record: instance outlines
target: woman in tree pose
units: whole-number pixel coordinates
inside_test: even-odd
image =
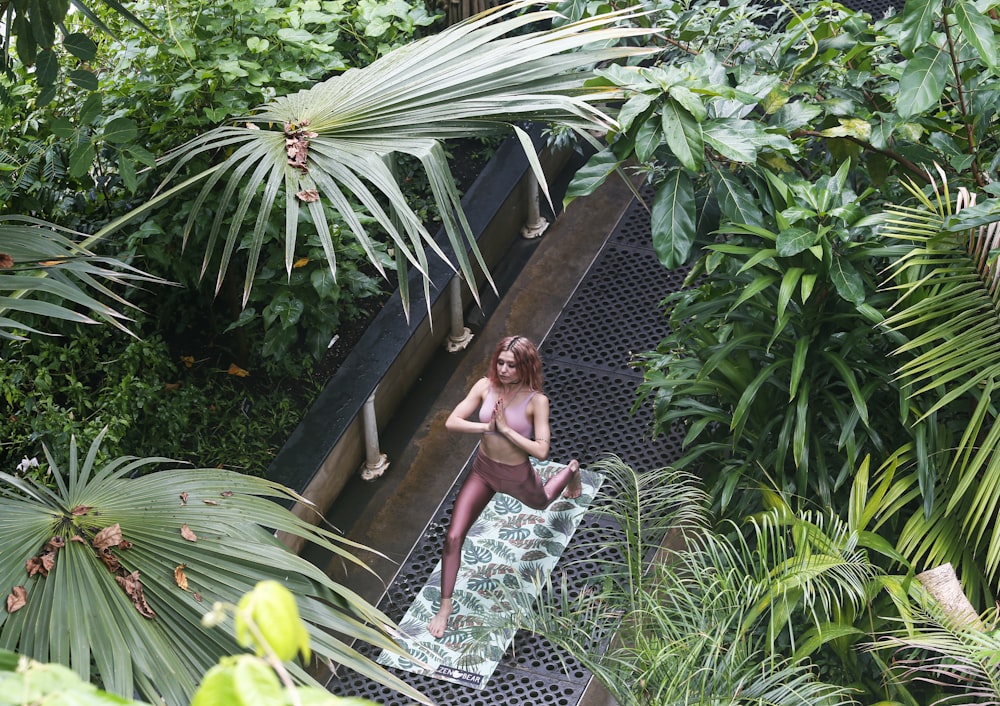
[[[530,463],[529,456],[544,460],[548,457],[550,446],[549,400],[542,392],[542,365],[536,346],[526,337],[510,336],[500,340],[491,358],[488,375],[476,382],[463,400],[455,407],[445,423],[449,431],[482,434],[471,472],[463,484],[455,501],[451,523],[443,549],[440,609],[428,625],[428,632],[437,639],[444,635],[452,609],[452,596],[460,562],[462,545],[469,530],[496,492],[509,494],[531,508],[544,509],[561,494],[567,498],[579,498],[582,489],[578,462],[575,458],[544,485]]]

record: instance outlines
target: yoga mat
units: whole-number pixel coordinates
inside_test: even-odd
[[[447,631],[441,639],[434,639],[426,629],[440,604],[441,560],[399,624],[400,634],[395,641],[415,659],[408,659],[383,651],[377,660],[380,664],[481,689],[485,687],[517,631],[511,623],[515,612],[533,604],[541,587],[557,563],[603,481],[602,474],[581,469],[582,495],[574,500],[559,498],[544,510],[533,510],[506,494],[496,494],[470,530],[462,549],[462,559],[453,596],[454,608]],[[566,464],[530,459],[536,470],[546,481]]]

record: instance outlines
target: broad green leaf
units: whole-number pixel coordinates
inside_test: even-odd
[[[782,230],[778,234],[776,246],[779,255],[785,257],[789,257],[804,251],[815,245],[819,239],[819,235],[815,230],[802,227],[795,227]]]
[[[85,90],[92,91],[96,91],[99,86],[98,79],[95,73],[86,69],[75,69],[69,72],[68,76],[75,85]]]
[[[776,112],[770,124],[789,132],[813,124],[816,118],[822,114],[823,110],[820,106],[802,101],[796,101],[791,103],[786,103]]]
[[[118,158],[118,172],[126,188],[131,192],[135,192],[137,185],[137,180],[135,166],[133,162],[129,156],[123,153],[119,153]]]
[[[93,60],[97,52],[97,44],[90,37],[83,33],[72,33],[67,35],[63,41],[64,48],[75,57],[80,60],[86,62]]]
[[[113,144],[121,144],[133,141],[137,136],[138,132],[135,122],[129,118],[121,117],[114,119],[106,125],[104,132],[104,139]]]
[[[241,704],[248,706],[284,706],[287,702],[280,682],[274,671],[262,660],[247,656],[239,657],[235,666],[233,676],[233,682]]]
[[[592,156],[584,166],[575,173],[571,182],[568,187],[564,200],[564,205],[568,205],[575,198],[591,194],[620,166],[621,160],[608,148]]]
[[[58,59],[54,51],[50,49],[43,49],[38,55],[35,64],[35,76],[39,85],[44,86],[49,86],[53,84],[58,74]]]
[[[92,166],[95,158],[95,151],[93,143],[90,139],[84,139],[71,150],[70,157],[69,172],[71,176],[78,178],[88,173]]]
[[[834,254],[830,267],[830,276],[838,292],[842,298],[857,305],[863,304],[865,297],[864,285],[861,275],[850,261],[834,252]]]
[[[943,94],[951,68],[948,53],[938,47],[928,46],[920,49],[907,63],[899,82],[899,94],[897,100],[897,111],[901,117],[907,118],[923,113],[938,105]]]
[[[675,100],[699,123],[703,122],[707,117],[707,110],[699,96],[684,86],[675,84],[668,89],[668,95]]]
[[[90,94],[85,101],[78,117],[78,122],[81,126],[93,123],[101,113],[103,101],[101,94],[96,92]]]
[[[617,116],[618,121],[621,127],[622,131],[628,131],[632,125],[633,121],[647,111],[651,105],[653,99],[651,95],[644,93],[639,93],[630,97],[621,108]]]
[[[763,227],[764,223],[762,212],[755,198],[737,176],[724,169],[712,171],[712,177],[714,192],[723,216],[731,222],[758,227]]]
[[[653,202],[651,212],[651,229],[654,249],[662,265],[670,270],[685,263],[690,254],[696,233],[695,224],[695,202],[693,184],[687,173],[682,170],[673,169],[658,187]]]
[[[687,169],[694,172],[699,170],[704,159],[704,147],[701,127],[693,117],[674,100],[666,100],[662,106],[661,125],[665,142],[679,162]]]
[[[58,117],[51,120],[50,127],[52,133],[58,137],[65,139],[70,138],[75,135],[76,130],[69,119],[62,117]]]
[[[998,69],[998,56],[996,36],[991,18],[979,11],[975,5],[967,0],[958,0],[955,4],[953,9],[955,18],[964,38],[975,50],[978,56],[996,73]]]
[[[634,147],[637,160],[643,163],[649,162],[653,157],[657,148],[660,146],[662,134],[660,128],[660,121],[655,114],[644,120],[636,132]]]
[[[724,157],[738,163],[752,164],[756,162],[757,156],[757,145],[755,141],[758,132],[753,123],[740,119],[727,118],[708,121],[702,125],[704,142]]]
[[[924,0],[906,0],[901,17],[901,33],[899,41],[899,46],[905,56],[910,57],[929,39],[933,30],[933,26],[936,16],[940,13],[941,3]]]

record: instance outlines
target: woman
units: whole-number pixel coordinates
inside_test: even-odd
[[[537,349],[530,340],[521,336],[509,336],[499,342],[490,361],[488,376],[479,380],[448,417],[445,427],[450,431],[482,434],[472,470],[457,496],[442,556],[441,607],[428,626],[429,633],[437,639],[444,635],[452,609],[452,596],[460,562],[462,545],[470,528],[495,494],[499,492],[509,494],[533,509],[544,509],[565,490],[564,497],[575,498],[580,496],[582,488],[579,475],[579,463],[575,458],[544,485],[530,464],[529,456],[545,461],[550,450],[549,399],[541,393],[542,367]]]

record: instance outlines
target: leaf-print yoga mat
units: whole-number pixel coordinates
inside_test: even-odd
[[[384,650],[377,661],[381,664],[481,689],[485,687],[517,631],[512,626],[512,617],[517,609],[533,605],[540,589],[557,563],[602,483],[603,475],[581,469],[583,494],[575,500],[559,498],[545,510],[533,510],[506,494],[496,494],[471,529],[463,546],[462,559],[453,597],[453,610],[447,631],[441,639],[434,639],[426,629],[440,602],[440,561],[400,623],[397,643],[416,659],[405,659]],[[548,479],[565,465],[532,459],[532,464],[543,479]]]

